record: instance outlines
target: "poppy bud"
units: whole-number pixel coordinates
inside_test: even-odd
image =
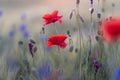
[[[97,36],[95,38],[97,42],[99,40],[99,36]]]
[[[93,14],[94,10],[94,8],[92,7],[90,8],[89,9],[90,13]]]
[[[97,33],[99,34],[97,35],[103,36],[103,32],[99,30]]]
[[[90,4],[93,5],[93,0],[90,0]]]
[[[69,19],[72,19],[73,14],[73,10],[70,14]]]
[[[19,45],[23,45],[23,41],[19,41],[18,43]]]
[[[75,51],[76,54],[78,52],[78,48],[76,48]]]
[[[81,0],[76,0],[76,4],[79,5],[80,1]]]
[[[73,46],[70,46],[69,51],[72,52],[74,48]]]
[[[68,29],[67,34],[70,38],[71,37],[70,32]]]
[[[69,29],[67,32],[68,36],[70,33]]]
[[[35,43],[35,41],[31,39],[30,38],[30,43],[31,41],[34,45]]]
[[[80,19],[83,24],[84,22],[84,20],[82,16],[79,16]]]
[[[100,19],[101,18],[101,14],[99,13],[97,13],[97,17]]]
[[[105,10],[103,7],[101,10],[104,14]]]
[[[42,29],[43,34],[45,34],[45,28],[43,26]]]
[[[116,4],[112,3],[112,7],[115,7],[115,5]]]

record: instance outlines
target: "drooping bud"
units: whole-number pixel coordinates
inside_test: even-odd
[[[68,29],[67,34],[70,38],[71,37],[70,32]]]

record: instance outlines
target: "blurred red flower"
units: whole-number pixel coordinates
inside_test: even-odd
[[[67,36],[64,34],[60,34],[58,35],[54,35],[50,36],[47,42],[47,45],[50,46],[57,45],[61,47],[61,48],[65,48],[67,45],[64,41],[66,40]]]
[[[111,17],[109,18],[108,18],[102,21],[102,23],[101,27],[102,33],[104,35],[102,35],[105,40],[109,42],[113,42],[118,40],[119,38],[120,40],[120,16],[119,18],[117,17]]]
[[[62,19],[61,21],[62,16],[58,16],[58,10],[53,11],[51,14],[46,14],[42,17],[45,21],[44,27],[45,26],[51,23],[56,23],[54,22],[59,21],[59,23],[62,23]]]

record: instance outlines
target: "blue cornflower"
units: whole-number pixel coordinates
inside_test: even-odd
[[[44,48],[45,48],[45,51],[50,51],[51,47],[50,47],[46,45]]]
[[[2,13],[4,12],[0,11],[0,17],[4,14]]]
[[[30,33],[28,31],[24,31],[23,33],[23,37],[26,38],[30,36]]]
[[[120,80],[120,68],[117,68],[113,73],[113,80]]]
[[[21,20],[25,20],[27,16],[24,12],[21,16]]]
[[[11,37],[13,37],[15,35],[15,31],[14,30],[10,30],[9,35]]]
[[[6,65],[8,70],[12,71],[20,66],[16,58],[10,57],[9,56],[6,60]]]
[[[46,35],[42,34],[40,34],[39,39],[42,41],[47,41],[47,39],[48,39]]]
[[[13,37],[15,34],[15,25],[13,23],[12,25],[9,32],[8,31],[8,35],[9,37]]]
[[[25,24],[20,24],[19,28],[21,32],[22,31],[26,31],[27,29],[27,25]]]
[[[34,80],[30,77],[32,76],[25,76],[25,79],[23,80]]]
[[[48,78],[50,75],[51,71],[51,67],[49,63],[47,62],[44,63],[40,66],[38,68],[38,74],[40,78]]]

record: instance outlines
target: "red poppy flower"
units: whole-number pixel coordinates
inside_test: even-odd
[[[54,35],[50,36],[47,42],[47,45],[50,46],[57,45],[61,47],[62,48],[64,48],[68,45],[64,42],[67,37],[65,34],[60,34],[58,35]]]
[[[102,31],[103,37],[106,41],[111,42],[115,41],[119,39],[120,39],[120,18],[116,17],[111,17],[109,18],[108,18],[102,21],[101,29]]]
[[[58,10],[56,10],[50,14],[46,14],[42,17],[45,21],[45,22],[44,26],[49,24],[52,23],[56,23],[54,22],[59,21],[59,23],[62,23],[62,19],[61,21],[62,16],[58,16]]]

